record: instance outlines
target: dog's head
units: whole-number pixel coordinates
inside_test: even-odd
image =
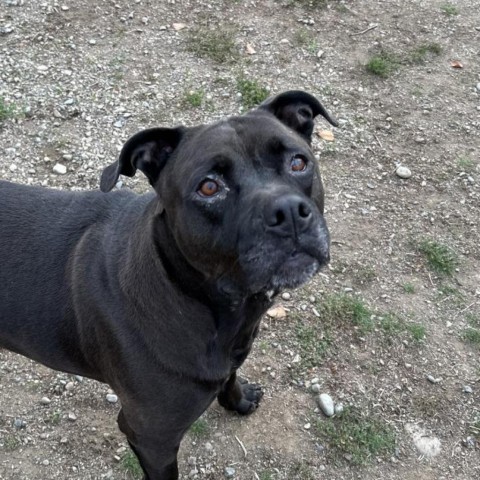
[[[332,125],[337,124],[314,97],[302,91],[290,91],[268,99],[256,109],[242,116],[229,118],[213,124],[190,128],[154,128],[137,133],[125,144],[118,161],[104,169],[101,180],[101,190],[107,192],[113,188],[120,174],[132,177],[138,168],[144,173],[155,190],[163,211],[161,220],[166,222],[178,248],[189,264],[226,291],[240,291],[250,293],[296,287],[311,278],[329,259],[329,236],[324,217],[323,188],[317,162],[310,148],[315,116],[322,114]]]

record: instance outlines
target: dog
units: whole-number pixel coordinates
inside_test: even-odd
[[[224,407],[244,416],[255,411],[262,396],[261,387],[237,377],[236,371],[246,359],[259,328],[260,319],[281,289],[298,287],[317,273],[329,260],[329,234],[324,218],[324,193],[317,162],[310,148],[315,116],[320,115],[338,125],[316,98],[304,91],[289,91],[270,98],[248,113],[197,127],[153,128],[138,132],[126,142],[117,161],[103,170],[99,191],[67,192],[0,181],[0,346],[56,369],[106,382],[116,391],[122,403],[117,423],[138,458],[146,480],[174,480],[178,478],[177,453],[183,435],[215,399]],[[131,177],[139,170],[145,174],[155,193],[138,195],[124,189],[111,192],[121,175]]]

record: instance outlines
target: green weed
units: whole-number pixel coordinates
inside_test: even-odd
[[[204,98],[205,95],[203,90],[198,90],[196,91],[191,91],[185,92],[182,103],[186,106],[192,107],[193,108],[197,108],[201,106],[203,102]]]
[[[440,8],[443,13],[449,16],[455,16],[459,14],[459,10],[458,9],[455,5],[448,3],[444,4],[440,7]]]
[[[369,463],[375,456],[392,453],[395,446],[395,436],[392,430],[384,423],[379,419],[371,415],[366,416],[359,411],[353,408],[347,408],[342,414],[327,420],[319,420],[317,423],[317,431],[324,441],[329,443],[333,455],[338,458],[345,458],[355,465],[363,465]]]
[[[438,273],[448,275],[452,275],[458,263],[458,261],[455,253],[447,246],[432,240],[424,240],[419,245],[419,250],[425,257],[430,268]]]
[[[16,107],[14,104],[10,104],[5,101],[4,97],[0,96],[0,122],[4,121],[14,116],[16,112]]]
[[[188,50],[200,57],[204,57],[209,58],[218,63],[231,63],[237,61],[239,57],[239,52],[235,45],[235,33],[233,29],[219,26],[218,28],[212,29],[201,27],[191,31],[186,41],[186,45]]]
[[[255,80],[250,80],[243,78],[239,78],[237,81],[237,89],[242,96],[242,100],[243,106],[247,109],[253,108],[265,100],[269,95],[268,89],[261,85]]]
[[[390,75],[397,69],[399,65],[399,61],[397,57],[391,53],[383,51],[377,54],[376,54],[370,58],[365,67],[368,72],[379,77],[386,78]]]
[[[120,463],[123,469],[130,474],[133,478],[138,479],[142,478],[143,472],[137,457],[131,450],[127,450],[121,458]]]
[[[199,438],[207,436],[209,431],[209,427],[207,422],[204,418],[199,418],[191,426],[189,431],[194,437]]]

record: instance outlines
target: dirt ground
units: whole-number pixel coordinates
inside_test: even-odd
[[[286,318],[265,317],[259,340],[243,368],[244,376],[263,385],[266,394],[258,411],[246,419],[227,413],[215,404],[199,419],[183,442],[180,454],[181,478],[257,480],[306,479],[474,480],[480,477],[480,16],[477,0],[252,1],[128,0],[0,0],[0,179],[66,189],[96,189],[102,168],[114,160],[123,142],[140,129],[156,125],[194,125],[242,112],[250,94],[302,89],[316,95],[341,124],[336,130],[319,119],[318,128],[333,131],[334,142],[315,136],[313,148],[318,153],[326,190],[326,218],[332,234],[331,265],[306,286],[277,299],[286,312]],[[119,405],[107,402],[107,385],[50,370],[4,350],[0,351],[0,480],[64,479],[138,479],[138,469],[115,423]],[[330,419],[318,411],[317,393],[327,393],[346,410]],[[123,188],[147,191],[147,183],[140,177],[124,180]],[[401,179],[394,173],[399,163],[411,170],[411,178]],[[364,67],[376,54],[379,63],[372,74]],[[58,173],[58,163],[67,168],[65,174]]]

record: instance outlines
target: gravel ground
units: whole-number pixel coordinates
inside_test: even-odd
[[[101,170],[114,159],[125,140],[140,129],[156,125],[192,125],[239,113],[266,93],[299,88],[315,94],[341,123],[332,133],[322,120],[313,146],[319,157],[326,187],[327,220],[332,233],[332,262],[328,269],[303,288],[279,297],[277,308],[266,316],[259,340],[243,369],[244,376],[265,386],[265,397],[259,410],[249,418],[238,418],[213,405],[185,437],[180,454],[181,478],[254,480],[311,479],[473,480],[480,477],[480,101],[480,13],[477,0],[445,1],[428,0],[300,1],[80,0],[0,0],[0,179],[71,190],[97,189]],[[119,407],[107,385],[53,371],[4,350],[0,351],[0,479],[139,479],[137,466],[114,422]],[[338,411],[332,418],[320,412],[317,394],[329,394]],[[123,187],[145,192],[149,186],[141,177],[124,180]],[[376,55],[378,60],[374,75],[364,67]],[[412,176],[400,178],[395,172],[398,166],[406,167]]]

